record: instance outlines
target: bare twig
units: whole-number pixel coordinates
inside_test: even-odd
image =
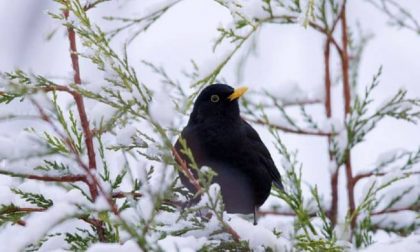
[[[179,164],[181,168],[184,175],[188,178],[190,183],[194,186],[197,191],[197,193],[201,193],[203,190],[199,182],[194,176],[190,169],[188,167],[187,163],[179,154],[175,148],[172,148],[172,151],[177,163]]]
[[[331,103],[331,79],[330,64],[331,44],[334,45],[340,57],[343,57],[343,51],[342,49],[334,38],[333,34],[342,16],[345,9],[346,4],[346,0],[344,0],[342,4],[339,12],[337,16],[334,20],[332,25],[330,29],[324,33],[327,36],[324,48],[324,56],[325,94],[325,109],[327,118],[331,118],[332,114]],[[331,208],[329,212],[329,216],[333,225],[337,222],[338,204],[339,197],[338,192],[338,181],[339,171],[338,167],[331,175],[330,181],[331,187]],[[328,136],[328,150],[330,163],[334,158],[333,154],[331,150],[332,141],[331,136]]]
[[[330,61],[330,50],[331,40],[332,34],[327,35],[326,42],[324,48],[324,64],[325,66],[324,71],[325,78],[325,110],[327,118],[331,118],[332,114],[331,103],[331,84]],[[334,226],[337,220],[338,204],[338,181],[339,171],[338,167],[331,175],[330,181],[331,187],[331,208],[329,212],[330,218]],[[331,163],[334,158],[331,149],[332,141],[331,136],[328,136],[328,148],[329,160]],[[334,23],[333,28],[334,28],[336,23]]]
[[[113,198],[124,198],[129,197],[138,198],[143,196],[143,194],[138,192],[113,192],[112,195]]]
[[[382,173],[374,172],[366,172],[368,173],[364,173],[358,174],[353,177],[353,181],[352,181],[355,186],[359,181],[359,180],[373,176],[384,176],[388,173],[380,172]],[[420,173],[420,171],[415,171],[411,172],[405,172],[402,174],[407,175],[415,174],[419,175]]]
[[[102,220],[100,220],[93,218],[84,217],[80,217],[80,219],[90,224],[94,227],[97,234],[98,234],[98,238],[100,242],[106,242],[105,232],[104,223]]]
[[[311,131],[308,131],[300,129],[292,129],[282,126],[270,123],[271,122],[264,121],[259,119],[255,119],[243,118],[246,122],[247,121],[254,123],[268,126],[282,131],[288,133],[298,134],[303,135],[322,136],[331,136],[337,134],[333,132]]]
[[[80,119],[83,131],[88,155],[89,163],[89,170],[96,170],[96,161],[94,148],[93,141],[93,136],[89,124],[85,108],[83,96],[79,92],[74,92],[73,95],[76,104]],[[78,55],[76,43],[76,37],[75,32],[72,26],[68,26],[67,29],[68,34],[68,38],[70,45],[70,55],[72,63],[73,71],[74,75],[73,76],[74,82],[79,85],[81,85],[81,81],[79,65]],[[98,192],[96,186],[90,190],[94,201],[98,195]],[[68,8],[64,11],[64,15],[67,20],[69,14],[69,10]]]
[[[376,212],[372,212],[371,214],[372,216],[385,214],[401,212],[402,211],[420,211],[420,206],[416,205],[418,206],[413,206],[401,208],[386,209]]]
[[[393,0],[380,0],[380,4],[373,0],[367,0],[367,2],[371,3],[374,7],[386,14],[392,22],[391,24],[408,29],[417,33],[420,34],[420,24],[418,20],[408,11],[402,7],[399,3]],[[393,9],[394,11],[390,10]]]
[[[347,27],[346,10],[344,5],[341,15],[342,35],[342,51],[341,60],[343,80],[344,111],[346,116],[350,114],[351,106],[351,91],[349,73],[349,67],[348,44],[348,34]],[[345,165],[345,169],[347,180],[347,190],[349,206],[349,210],[350,216],[353,216],[356,208],[355,206],[354,193],[353,176],[352,171],[351,154],[351,150],[347,149],[346,152]],[[353,230],[355,228],[357,216],[351,219],[351,226]]]
[[[8,175],[8,176],[21,178],[35,180],[50,182],[71,182],[69,183],[76,182],[86,182],[86,176],[84,175],[74,175],[54,176],[50,176],[46,175],[44,176],[40,175],[26,174],[10,172],[11,171],[0,170],[0,174],[4,175]]]
[[[287,216],[296,217],[296,213],[292,212],[288,212],[272,211],[265,211],[259,210],[258,212],[257,210],[257,215],[260,216],[274,215],[281,216]],[[316,213],[309,213],[308,216],[311,217],[316,217]]]

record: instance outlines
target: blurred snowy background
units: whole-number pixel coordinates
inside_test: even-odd
[[[164,67],[170,75],[182,78],[182,72],[191,68],[190,60],[203,61],[210,60],[214,57],[212,49],[218,25],[232,21],[227,10],[211,0],[184,0],[171,9],[146,32],[132,42],[129,48],[129,55],[132,65],[139,68],[139,74],[146,83],[158,82],[157,76],[142,64],[142,59]],[[280,95],[283,89],[286,94],[297,84],[307,92],[323,92],[323,64],[322,51],[324,39],[314,30],[297,25],[265,25],[261,31],[256,55],[251,57],[245,68],[243,78],[238,82],[235,68],[227,66],[222,75],[230,85],[236,86],[247,85],[251,90],[264,88],[277,90]],[[58,7],[52,1],[46,0],[30,1],[0,1],[0,70],[9,71],[19,68],[43,75],[67,79],[72,77],[71,63],[68,54],[68,42],[63,29],[47,15],[47,11]],[[406,88],[411,96],[418,97],[420,93],[420,36],[408,30],[398,30],[387,25],[388,18],[378,11],[370,4],[363,1],[350,1],[348,8],[349,25],[355,25],[359,21],[364,31],[373,33],[374,37],[367,46],[361,65],[359,80],[361,90],[369,83],[379,67],[383,65],[383,73],[380,86],[374,94],[378,103],[395,93],[400,86]],[[353,161],[356,172],[372,167],[372,158],[391,149],[403,148],[410,150],[417,148],[420,140],[418,126],[385,119],[376,129],[367,136],[367,141],[359,145],[353,152]],[[285,134],[284,139],[290,149],[297,149],[304,168],[303,176],[308,181],[318,184],[322,191],[328,190],[329,182],[326,138],[301,136]],[[105,27],[108,23],[99,19],[106,15],[123,16],[128,14],[135,16],[140,14],[156,2],[152,0],[144,1],[113,1],[91,11],[91,16]],[[91,83],[101,80],[103,76],[95,76],[95,70],[91,64],[81,60],[81,75],[84,83]],[[341,91],[333,93],[333,109],[339,119],[342,110]],[[420,5],[414,1],[401,1],[416,16],[420,16]],[[0,124],[0,132],[11,134],[12,129]],[[60,29],[49,42],[45,38],[56,29]],[[272,141],[263,135],[264,141],[268,144]],[[340,67],[337,60],[336,69]]]
[[[236,63],[241,57],[241,53],[237,54],[221,74],[228,84],[235,86],[247,85],[252,90],[269,89],[287,95],[294,90],[296,83],[303,91],[317,95],[322,95],[324,74],[323,65],[323,52],[324,38],[312,29],[306,29],[299,25],[263,25],[257,37],[259,42],[255,52],[248,60],[242,74],[238,79]],[[230,12],[211,0],[184,0],[174,6],[144,33],[132,41],[128,49],[129,59],[143,81],[150,84],[159,81],[158,77],[142,64],[142,60],[163,66],[170,75],[183,80],[182,72],[191,69],[190,59],[200,62],[212,61],[215,56],[212,50],[217,28],[221,24],[232,22]],[[72,78],[71,64],[68,55],[68,43],[64,29],[47,15],[47,11],[58,8],[56,4],[49,0],[39,0],[35,1],[17,0],[11,1],[1,0],[0,5],[0,71],[9,71],[19,68],[26,71],[65,80]],[[364,32],[371,32],[374,36],[367,46],[361,62],[359,80],[359,89],[363,90],[365,84],[369,84],[380,66],[384,66],[380,87],[374,91],[375,103],[379,104],[403,86],[411,97],[420,97],[420,35],[404,29],[399,30],[387,24],[388,18],[365,1],[348,1],[348,24],[354,28],[359,22]],[[420,141],[420,126],[385,119],[376,129],[367,136],[367,140],[352,151],[352,160],[355,173],[371,168],[376,161],[376,157],[389,150],[401,148],[411,150],[418,148]],[[306,182],[317,185],[321,192],[329,195],[329,180],[327,142],[326,138],[283,134],[283,140],[290,149],[298,150],[299,160],[303,162],[303,177]],[[140,15],[160,0],[126,1],[120,0],[103,4],[89,13],[91,18],[100,24],[106,31],[109,22],[100,18],[111,14],[112,16]],[[102,80],[103,76],[98,76],[96,68],[85,60],[81,60],[81,75],[83,83],[94,83]],[[333,113],[340,121],[343,113],[341,85],[335,85],[333,95]],[[400,2],[410,10],[416,17],[420,17],[420,6],[419,1],[405,0]],[[271,143],[270,135],[258,127],[264,142],[269,146],[274,159],[280,168],[280,161]],[[3,122],[0,126],[0,136],[17,134],[22,128],[12,128]],[[323,114],[323,105],[313,107],[312,113]],[[339,61],[335,59],[332,64],[333,72],[340,69]],[[118,44],[124,36],[118,35],[113,43]],[[47,40],[48,35],[58,29],[51,39]],[[8,178],[0,175],[0,183]],[[16,107],[17,111],[27,107]],[[343,199],[339,204],[347,204]]]

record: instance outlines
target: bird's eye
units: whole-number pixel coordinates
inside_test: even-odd
[[[211,102],[215,103],[219,101],[219,96],[217,95],[212,95],[210,99],[211,101]]]

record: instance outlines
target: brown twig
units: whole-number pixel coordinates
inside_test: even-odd
[[[105,233],[104,224],[102,220],[100,220],[93,218],[84,217],[80,217],[80,219],[88,223],[94,227],[97,234],[98,234],[98,238],[100,242],[105,242],[107,241],[105,235]]]
[[[179,155],[178,151],[174,148],[172,148],[172,151],[177,163],[180,165],[182,173],[187,177],[190,183],[194,186],[197,191],[197,193],[201,193],[204,191],[199,183],[199,182],[194,176],[190,169],[189,169],[187,164],[185,160]],[[235,241],[238,242],[240,241],[240,237],[238,234],[230,225],[223,221],[223,220],[224,219],[220,220],[223,225],[225,231],[230,234]]]
[[[225,227],[225,231],[231,235],[234,240],[234,241],[238,242],[240,241],[240,237],[238,233],[229,225],[226,224]]]
[[[331,27],[328,31],[325,32],[326,38],[324,49],[324,56],[325,94],[325,109],[327,118],[331,118],[332,114],[331,103],[331,73],[330,64],[331,44],[334,45],[341,58],[343,55],[343,51],[337,42],[334,38],[333,34],[338,24],[345,9],[346,4],[346,0],[342,4],[340,11],[336,18],[335,18]],[[329,216],[331,221],[334,226],[337,222],[338,204],[339,197],[338,190],[338,181],[339,171],[338,166],[335,171],[331,175],[330,181],[331,189],[331,208],[329,212]],[[331,136],[328,136],[328,145],[329,161],[331,162],[334,158],[331,148],[332,141]]]
[[[118,208],[112,198],[113,197],[108,197],[106,193],[100,185],[92,171],[96,170],[96,157],[93,142],[93,135],[90,128],[85,108],[83,96],[78,92],[72,92],[75,101],[83,131],[88,157],[89,164],[87,169],[82,165],[84,164],[81,159],[80,156],[76,155],[78,161],[85,169],[87,176],[86,184],[88,184],[92,199],[95,201],[99,194],[98,189],[103,194],[111,208],[111,211],[117,216],[119,216]],[[76,35],[73,26],[67,26],[68,38],[70,46],[70,55],[72,63],[74,84],[81,85],[81,81],[79,63],[76,41]],[[94,224],[99,240],[105,241],[104,233],[105,231],[102,221],[94,223]],[[69,7],[67,4],[67,8],[64,11],[65,18],[67,19],[69,15]],[[99,3],[100,1],[95,2]]]
[[[385,214],[401,212],[402,211],[420,211],[420,206],[416,205],[418,206],[413,206],[401,208],[387,209],[382,210],[377,212],[372,212],[371,215],[373,216]]]
[[[72,139],[63,135],[40,105],[33,99],[31,99],[31,101],[38,110],[42,119],[43,120],[50,124],[51,126],[54,130],[66,144],[70,149],[75,156],[75,158],[78,164],[86,171],[85,180],[83,180],[88,187],[91,194],[93,200],[95,200],[98,194],[97,187],[99,184],[94,176],[90,173],[90,169],[84,163],[81,159],[80,155]]]
[[[72,175],[56,176],[52,176],[44,175],[46,176],[28,174],[16,173],[15,173],[8,171],[0,170],[0,174],[7,175],[12,177],[16,177],[28,179],[43,181],[50,182],[71,182],[69,183],[76,182],[85,182],[86,180],[86,176],[84,175]]]
[[[79,218],[92,225],[96,230],[98,234],[98,237],[101,242],[105,242],[106,240],[105,235],[105,231],[103,228],[103,221],[96,219],[83,216]],[[34,207],[33,208],[29,207],[11,207],[0,212],[0,215],[5,214],[15,213],[22,212],[28,213],[39,212],[43,212],[47,210],[48,210],[48,208],[44,208]],[[22,220],[17,220],[17,224],[24,226],[26,225],[26,222]]]
[[[85,144],[87,149],[89,164],[89,170],[96,170],[96,160],[94,147],[93,142],[93,136],[89,124],[85,108],[83,96],[77,92],[73,92],[73,96],[76,104],[80,119],[84,135],[85,140]],[[79,63],[77,47],[76,42],[76,33],[71,25],[67,26],[68,38],[70,46],[70,55],[72,64],[73,72],[73,77],[74,81],[77,85],[81,85],[81,81]],[[98,191],[95,185],[95,188],[91,187],[91,194],[93,201],[98,197]],[[69,7],[64,10],[64,15],[67,20],[69,13]]]
[[[351,106],[351,91],[350,86],[349,67],[348,44],[348,33],[347,28],[346,9],[344,5],[341,15],[342,41],[342,51],[341,60],[343,80],[344,111],[346,116],[350,114]],[[347,149],[345,155],[346,155],[345,164],[345,171],[347,179],[347,191],[349,208],[350,216],[353,216],[355,209],[354,190],[352,169],[351,156],[351,150]],[[351,226],[352,230],[355,228],[357,216],[354,216],[351,220]]]
[[[75,92],[76,94],[77,92],[73,90],[66,86],[57,84],[50,83],[48,86],[42,88],[41,90],[45,92],[57,91],[61,91],[66,92],[74,96]]]
[[[13,206],[15,207],[10,207],[1,211],[0,212],[0,216],[6,214],[10,214],[22,212],[28,213],[37,212],[42,212],[46,210],[45,208],[34,208],[24,207],[26,208],[17,207]],[[21,226],[26,226],[26,222],[20,219],[19,219],[14,222],[15,223]]]
[[[129,197],[138,198],[143,196],[143,194],[138,192],[113,192],[112,195],[113,198],[124,198]]]
[[[172,148],[172,151],[177,163],[180,165],[182,173],[187,177],[190,183],[194,186],[197,191],[197,193],[201,193],[203,190],[199,182],[194,176],[190,169],[188,167],[187,163],[179,154],[175,148]]]
[[[374,176],[384,176],[388,173],[382,172],[366,172],[368,173],[363,173],[355,175],[352,182],[354,186],[359,182],[359,180],[369,177]],[[405,172],[404,175],[419,174],[420,174],[420,171],[415,171],[411,172]]]
[[[324,63],[325,69],[324,67],[325,83],[325,110],[327,118],[331,118],[332,114],[331,103],[331,84],[330,61],[330,54],[331,40],[332,34],[328,35],[324,47]],[[331,175],[330,181],[331,189],[331,207],[329,212],[329,216],[331,221],[334,226],[337,220],[338,204],[338,181],[339,171],[338,167]],[[328,136],[328,149],[329,159],[330,163],[334,158],[331,149],[332,141],[331,136]]]
[[[143,194],[138,192],[113,192],[112,194],[112,198],[117,199],[125,198],[129,197],[138,198],[143,197]],[[163,202],[166,204],[171,205],[175,207],[180,207],[185,206],[185,203],[181,201],[177,201],[168,199],[164,199]]]
[[[257,215],[260,216],[274,215],[283,216],[288,216],[295,217],[296,215],[295,213],[291,212],[287,212],[271,211],[265,211],[259,210],[258,212],[257,210]],[[309,213],[309,217],[316,217],[316,213]]]

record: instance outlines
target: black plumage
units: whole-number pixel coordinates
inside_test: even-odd
[[[220,185],[226,211],[230,213],[241,213],[245,214],[254,213],[254,219],[256,209],[263,204],[269,195],[273,183],[278,189],[283,189],[281,178],[268,150],[255,130],[245,121],[240,116],[238,98],[245,92],[246,88],[234,89],[226,84],[215,84],[207,87],[200,93],[195,102],[194,107],[187,125],[181,133],[181,138],[185,139],[188,146],[191,150],[195,160],[199,167],[206,166],[211,167],[217,174],[213,180]],[[180,173],[181,182],[194,194],[197,190],[184,175]],[[183,159],[188,160],[182,153],[179,139],[174,147]]]

